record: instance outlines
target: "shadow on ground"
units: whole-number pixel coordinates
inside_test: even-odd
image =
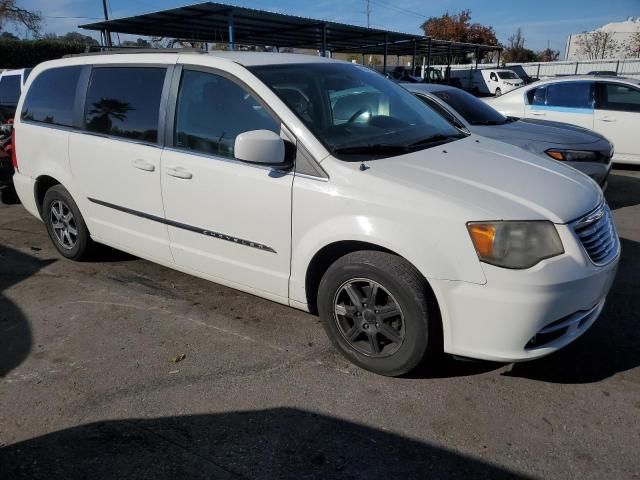
[[[271,409],[258,411],[99,422],[67,429],[15,444],[0,449],[0,474],[1,478],[84,479],[140,478],[151,479],[205,478],[216,479],[239,478],[266,479],[424,479],[428,478],[465,479],[518,479],[524,476],[445,449],[390,433],[334,418],[295,409]]]
[[[29,277],[56,260],[43,260],[5,246],[0,246],[0,377],[4,377],[26,359],[32,347],[32,336],[28,321],[20,308],[8,299],[4,293],[11,286]]]
[[[635,176],[619,175],[614,168],[609,175],[609,184],[605,194],[607,202],[612,210],[616,210],[621,208],[633,206],[640,204],[640,177]],[[625,165],[625,170],[636,170],[640,171],[640,166],[633,166]]]
[[[640,364],[640,243],[621,238],[622,254],[616,279],[611,289],[603,312],[591,329],[573,343],[557,353],[536,361],[514,364],[506,375],[557,383],[588,383],[600,381],[618,373],[637,368]]]

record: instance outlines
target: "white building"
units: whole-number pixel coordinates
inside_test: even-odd
[[[611,33],[613,39],[618,45],[622,45],[630,40],[633,34],[640,31],[640,17],[630,17],[626,20],[621,22],[613,22],[605,25],[591,32],[575,33],[568,36],[565,51],[565,60],[588,60],[584,56],[579,53],[581,41],[586,35],[599,31],[603,31]],[[616,56],[625,57],[624,53],[620,53]]]

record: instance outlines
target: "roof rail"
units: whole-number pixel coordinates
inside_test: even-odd
[[[82,53],[65,55],[61,58],[81,57],[85,56],[106,55],[127,54],[168,53],[192,53],[205,54],[209,52],[196,48],[138,48],[116,47],[99,47],[107,49],[106,51],[98,51],[92,52],[90,51]]]

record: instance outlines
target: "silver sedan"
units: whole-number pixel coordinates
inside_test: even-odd
[[[613,155],[613,146],[604,136],[587,129],[564,123],[530,119],[523,119],[505,116],[472,95],[460,89],[446,85],[403,83],[403,86],[458,127],[479,135],[505,142],[565,163],[590,176],[601,186],[605,187],[611,166],[611,159]]]

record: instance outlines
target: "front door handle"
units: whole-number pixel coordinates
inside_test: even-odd
[[[535,116],[546,116],[546,114],[545,112],[535,111],[531,111],[530,113]]]
[[[188,171],[182,167],[176,167],[174,168],[168,168],[166,171],[168,175],[178,178],[183,179],[190,179],[193,177],[192,173]]]
[[[134,167],[140,170],[146,171],[148,172],[152,172],[155,170],[155,166],[151,163],[150,163],[143,159],[136,159],[131,162]]]
[[[603,122],[616,122],[616,118],[606,116],[599,119],[599,120]]]

